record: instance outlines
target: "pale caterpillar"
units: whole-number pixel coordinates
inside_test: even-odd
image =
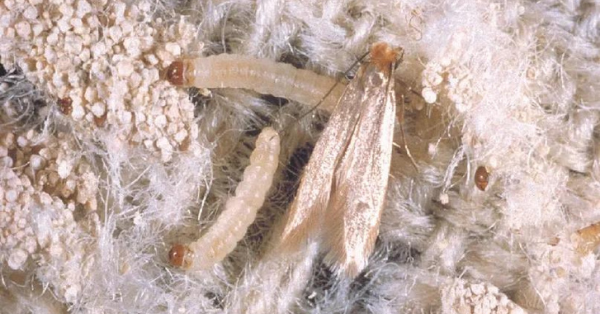
[[[250,156],[250,165],[245,168],[242,179],[235,191],[235,195],[227,200],[224,210],[209,230],[196,241],[186,245],[174,244],[169,253],[169,260],[172,265],[191,270],[199,270],[208,268],[220,261],[235,248],[237,242],[243,238],[249,226],[255,219],[257,212],[262,206],[266,196],[272,184],[274,174],[278,166],[280,147],[280,139],[278,134],[271,126],[262,130],[256,141],[256,147]]]
[[[194,59],[186,59],[175,61],[167,68],[166,77],[173,84],[179,86],[192,86],[200,88],[241,88],[253,90],[262,94],[268,94],[278,97],[289,99],[311,107],[320,105],[322,109],[331,112],[337,103],[343,92],[345,85],[337,82],[331,78],[319,75],[310,71],[296,68],[288,64],[275,62],[265,59],[259,59],[247,56],[232,54],[222,54]]]
[[[300,186],[286,218],[277,246],[281,250],[297,249],[299,245],[308,243],[310,239],[321,239],[322,249],[327,252],[324,260],[338,271],[353,278],[365,268],[379,232],[379,224],[387,187],[392,154],[396,101],[393,76],[399,54],[383,42],[373,45],[370,51],[371,61],[361,66],[357,74],[347,87],[329,119],[328,124],[316,145],[302,176]]]

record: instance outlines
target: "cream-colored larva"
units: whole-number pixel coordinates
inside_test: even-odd
[[[173,62],[166,71],[167,78],[172,84],[180,86],[194,86],[200,88],[239,88],[250,89],[262,94],[270,94],[274,96],[289,99],[312,107],[320,104],[320,108],[331,112],[336,105],[346,86],[329,77],[319,75],[310,71],[296,68],[288,64],[275,62],[265,59],[259,59],[247,56],[232,54],[221,54],[212,56],[193,59],[184,59]]]
[[[250,164],[244,171],[242,180],[237,187],[234,196],[227,200],[224,210],[207,232],[198,240],[187,245],[174,244],[169,253],[169,260],[172,265],[191,270],[199,270],[208,268],[225,258],[235,247],[245,234],[249,226],[255,219],[257,212],[262,206],[266,196],[272,184],[274,174],[278,166],[280,147],[280,139],[278,134],[272,127],[267,127],[261,132],[256,141],[256,147],[250,157]]]

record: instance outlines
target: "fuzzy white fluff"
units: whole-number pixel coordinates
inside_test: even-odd
[[[285,62],[339,79],[373,42],[383,41],[405,50],[396,78],[424,95],[429,105],[409,91],[404,126],[408,146],[419,168],[416,172],[405,152],[395,152],[377,247],[365,272],[353,281],[335,277],[323,262],[316,244],[287,257],[270,249],[269,239],[294,195],[301,169],[325,122],[318,114],[298,119],[308,108],[244,90],[212,90],[209,98],[191,91],[196,108],[180,107],[195,114],[194,119],[183,119],[177,130],[198,131],[189,150],[171,149],[181,141],[166,131],[147,130],[140,141],[116,141],[115,135],[55,113],[56,109],[33,111],[33,101],[43,96],[51,109],[66,90],[47,88],[54,74],[38,76],[23,46],[38,45],[35,24],[19,23],[53,6],[32,0],[37,10],[0,11],[0,61],[7,67],[18,64],[35,85],[27,84],[17,72],[0,78],[1,132],[21,133],[32,127],[46,135],[57,129],[70,134],[98,179],[97,210],[77,219],[76,245],[68,255],[32,254],[23,268],[11,269],[3,255],[0,259],[0,312],[149,313],[408,313],[600,313],[600,270],[595,252],[576,253],[576,231],[600,220],[600,169],[597,127],[600,119],[600,4],[593,1],[435,1],[423,0],[283,1],[153,1],[143,17],[130,21],[155,27],[193,30],[175,45],[157,41],[156,68],[180,54],[235,53]],[[208,272],[188,273],[169,267],[166,254],[171,243],[195,240],[216,218],[242,176],[258,130],[271,124],[282,134],[281,166],[270,196],[245,238],[228,258]],[[486,192],[474,186],[474,171],[483,164],[491,173]],[[131,75],[155,61],[149,57],[142,63],[116,70]],[[162,97],[179,100],[183,92],[161,84]],[[115,1],[89,1],[92,8],[119,3]],[[108,90],[108,98],[94,103],[120,100]],[[152,116],[151,106],[134,109]],[[116,123],[113,132],[125,132],[125,126]],[[7,6],[26,2],[5,0]],[[58,226],[53,233],[71,232]],[[166,32],[168,38],[184,32]]]

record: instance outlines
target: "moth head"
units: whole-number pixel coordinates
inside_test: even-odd
[[[397,63],[398,59],[400,55],[398,50],[394,49],[387,44],[382,42],[380,43],[375,43],[371,48],[370,54],[371,58],[371,62],[377,66],[381,72],[386,72],[390,71],[391,66]]]
[[[183,268],[188,268],[191,266],[193,258],[193,251],[186,246],[181,244],[174,244],[170,250],[168,254],[169,261],[172,266]]]

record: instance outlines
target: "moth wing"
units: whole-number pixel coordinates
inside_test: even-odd
[[[326,262],[350,277],[355,277],[366,265],[378,234],[381,213],[384,203],[391,160],[396,105],[393,81],[393,66],[387,72],[372,64],[368,64],[362,78],[364,87],[356,97],[345,101],[353,101],[360,110],[357,123],[352,131],[352,135],[343,156],[335,169],[330,201],[325,219],[325,245],[328,252],[325,258]]]
[[[289,211],[284,219],[285,223],[278,242],[281,249],[296,249],[302,241],[306,241],[310,235],[319,235],[314,229],[319,229],[322,225],[323,214],[327,208],[329,202],[335,167],[343,155],[349,142],[360,113],[357,107],[358,103],[350,100],[358,98],[362,86],[356,86],[362,82],[354,80],[349,84],[333,112],[325,129],[322,133],[304,170],[297,193]]]

